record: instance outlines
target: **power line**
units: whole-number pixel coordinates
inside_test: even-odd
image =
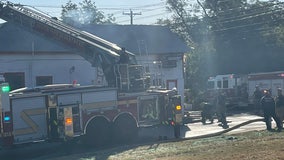
[[[213,17],[218,17],[222,16],[223,17],[227,17],[222,19],[223,20],[235,18],[235,16],[228,17],[228,15],[236,14],[236,12],[241,12],[246,14],[243,15],[238,16],[240,17],[244,17],[250,14],[255,14],[260,13],[258,12],[250,12],[254,10],[255,10],[259,11],[260,9],[260,12],[264,12],[266,11],[262,9],[264,8],[264,9],[269,7],[270,7],[270,8],[274,6],[281,6],[279,5],[284,4],[284,2],[281,2],[273,4],[268,4],[260,6],[251,6],[251,8],[244,8],[240,7],[227,9],[219,12],[217,12],[217,15]],[[233,11],[230,13],[228,13],[228,11]],[[278,8],[273,8],[276,9],[280,9]],[[241,10],[238,9],[243,9]],[[222,13],[227,13],[225,14]]]
[[[243,15],[232,17],[231,16],[229,20],[227,20],[228,18],[225,19],[225,21],[219,20],[219,22],[212,23],[215,24],[223,24],[237,22],[241,22],[245,20],[254,20],[257,18],[265,17],[273,15],[282,15],[278,13],[283,13],[283,8],[274,8],[271,10],[264,10],[266,11],[261,10],[261,12],[257,12],[250,14]],[[248,26],[252,26],[256,24],[264,24],[269,22],[267,21],[266,22],[256,23],[248,24],[244,25],[240,25],[236,26],[236,24],[232,24],[235,26],[231,27],[225,27],[221,29],[215,30],[216,31],[226,31],[234,29],[241,28]],[[275,6],[273,5],[265,5],[271,7],[271,6]],[[273,19],[272,20],[273,22],[277,20]],[[281,18],[281,17],[277,19],[280,20]],[[283,3],[284,2],[280,3],[283,4]],[[263,8],[263,7],[264,6],[260,7]],[[246,21],[247,24],[248,21]],[[270,22],[272,21],[268,21]]]
[[[130,8],[133,10],[153,10],[151,9],[146,9],[144,8],[149,8],[157,6],[161,6],[163,4],[165,5],[164,1],[159,3],[150,4],[138,6],[133,6],[133,5],[128,7],[126,6],[120,5],[120,7],[97,7],[98,10],[126,10]],[[54,5],[22,5],[25,6],[29,6],[43,8],[62,8],[62,6]]]
[[[147,16],[136,18],[134,18],[134,20],[138,20],[151,18],[162,15],[166,15],[164,14],[168,12],[162,12],[164,13],[160,13]],[[129,21],[127,20],[122,20],[118,22],[116,23],[121,23]]]
[[[211,18],[216,18],[216,20],[222,21],[234,19],[243,17],[247,17],[248,15],[252,15],[264,12],[267,12],[264,10],[265,11],[261,10],[264,8],[276,6],[281,6],[281,4],[284,4],[284,2],[282,2],[274,1],[278,3],[265,3],[265,5],[258,6],[250,5],[250,8],[238,7],[232,8],[228,8],[228,9],[216,12],[216,15],[212,17],[208,17]],[[235,16],[236,12],[244,13],[246,14]],[[221,3],[229,1],[231,0],[225,0],[223,1],[218,1],[218,3]],[[260,11],[262,12],[251,12],[254,10]],[[233,14],[233,16],[229,17],[228,16]],[[224,17],[220,19],[219,17]],[[224,14],[225,13],[227,14]]]
[[[164,4],[165,6],[165,3],[163,2],[158,3],[150,4],[138,6],[132,5],[120,5],[120,7],[99,7],[97,8],[104,9],[110,9],[112,8],[116,10],[119,9],[125,9],[123,10],[128,9],[130,8],[134,10],[139,10],[137,9],[141,10],[143,8],[149,8],[155,6],[159,6]]]
[[[150,18],[157,16],[164,15],[166,12],[162,13],[159,13],[152,15],[142,17],[136,18],[134,19],[137,20],[138,20]]]
[[[225,21],[221,21],[215,23],[223,24],[235,22],[239,21],[248,20],[255,18],[261,17],[264,16],[274,15],[278,13],[282,13],[283,12],[282,8],[281,10],[277,9],[277,10],[266,11],[261,13],[255,14],[257,15],[253,15],[241,16],[240,18],[236,17],[237,18]]]
[[[161,9],[165,9],[165,8],[164,6],[154,7],[158,5],[152,5],[154,6],[150,6],[155,8],[150,8],[144,9],[146,8],[142,9],[142,8],[139,10],[143,12],[143,14],[147,12],[153,12],[153,11],[157,12],[157,9],[160,13],[161,11]],[[110,13],[113,14],[115,17],[117,19],[119,19],[125,17],[123,16],[115,16],[116,15],[120,14],[121,12],[118,11],[114,13]],[[125,21],[123,20],[119,21],[118,23],[122,22],[126,22],[126,19]],[[135,20],[138,18],[133,17],[133,20]],[[132,11],[135,9],[131,9]],[[141,18],[143,17],[145,16],[141,16]],[[124,15],[126,14],[124,14],[122,13]]]
[[[142,13],[141,12],[137,13],[133,13],[133,12],[130,8],[130,12],[128,13],[123,12],[123,15],[130,15],[130,24],[133,25],[133,16],[138,15],[142,15]]]
[[[159,8],[154,8],[145,10],[141,10],[144,12],[142,13],[149,12],[150,12],[162,9],[163,8],[165,7],[157,7]],[[118,11],[110,14],[116,15],[117,14],[121,14],[121,11]]]
[[[150,12],[158,10],[160,10],[159,12],[161,12],[158,14],[162,13],[166,13],[166,11],[163,11],[159,9],[162,9],[164,7],[159,7],[157,8],[150,9],[148,10],[143,12],[143,13]],[[116,19],[119,19],[124,17],[126,16],[115,16]],[[146,16],[138,16],[142,18]],[[120,12],[118,13],[116,13],[116,15],[120,13],[122,13]],[[138,19],[136,18],[134,17],[134,20]],[[156,11],[155,13],[157,13]],[[137,18],[139,19],[141,18]]]
[[[129,10],[128,6],[130,6],[130,5],[121,5],[118,7],[113,7],[113,4],[112,6],[104,7],[98,7],[97,9],[101,11],[117,11],[112,13],[108,13],[106,14],[111,14],[116,18],[122,18],[122,16],[118,17],[115,17],[115,15],[119,14],[122,12],[123,15],[129,15],[130,17],[130,23],[133,24],[134,16],[137,15],[142,15],[141,11],[146,12],[156,11],[161,9],[166,7],[160,5],[165,5],[165,2],[161,2],[157,3],[149,4],[144,5],[136,6],[131,5],[131,6],[130,12],[128,13],[122,11]],[[62,8],[62,6],[50,5],[34,5],[34,7],[43,8],[49,8],[58,9]],[[48,10],[48,13],[60,13],[61,11],[56,12],[56,11],[49,12]],[[135,12],[134,14],[134,11],[137,11],[140,10],[140,12]],[[132,11],[132,15],[131,13]],[[158,6],[160,7],[157,7]]]

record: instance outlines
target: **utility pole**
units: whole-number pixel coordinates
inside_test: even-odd
[[[128,13],[123,12],[123,15],[130,15],[130,24],[133,25],[133,16],[136,15],[142,15],[142,13],[141,12],[137,13],[133,13],[133,12],[130,8],[130,12]]]

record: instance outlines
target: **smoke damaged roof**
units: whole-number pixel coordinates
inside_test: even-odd
[[[25,29],[25,27],[18,26],[13,24],[14,23],[6,22],[1,25],[0,26],[0,52],[29,52],[33,51],[46,52],[66,52],[71,49],[69,48],[62,43],[56,42],[46,36]]]
[[[137,55],[146,53],[151,54],[179,53],[185,53],[190,50],[186,43],[180,39],[177,34],[171,32],[169,28],[165,26],[149,25],[113,25],[83,25],[79,27],[80,29],[91,33],[111,42],[115,43],[121,47],[125,47],[129,51]]]

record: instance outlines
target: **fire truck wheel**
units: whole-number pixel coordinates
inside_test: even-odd
[[[91,121],[88,125],[86,130],[86,134],[83,139],[85,144],[96,147],[101,146],[105,146],[109,144],[110,144],[110,123],[105,118],[99,117],[101,118],[96,118]]]
[[[137,139],[138,134],[138,130],[137,125],[135,120],[131,115],[125,114],[124,115],[120,115],[115,121],[113,126],[114,132],[113,132],[115,140],[118,143],[130,143]]]

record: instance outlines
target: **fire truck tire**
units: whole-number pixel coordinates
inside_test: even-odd
[[[132,116],[128,114],[123,114],[125,115],[120,115],[115,121],[113,127],[113,132],[115,140],[118,143],[130,143],[137,139],[138,135],[138,129],[136,121]]]
[[[88,145],[91,146],[97,147],[101,146],[105,146],[109,144],[110,144],[110,131],[111,133],[110,125],[109,121],[104,118],[100,117],[101,118],[96,118],[91,121],[88,125],[86,130],[86,134],[83,139],[83,142]]]

